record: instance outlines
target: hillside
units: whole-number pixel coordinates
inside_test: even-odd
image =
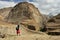
[[[10,8],[6,8],[0,9],[0,20],[5,21],[5,19],[8,15],[10,11],[12,8],[13,7],[8,7]]]
[[[60,14],[59,14],[55,16],[54,16],[48,20],[48,23],[53,23],[60,24]]]
[[[48,20],[46,25],[48,29],[48,31],[52,32],[56,32],[60,34],[60,14],[57,15]],[[50,29],[50,30],[49,31],[49,29]]]
[[[29,28],[29,26],[35,27],[34,28],[35,30],[33,31],[39,31],[41,27],[42,29],[43,27],[43,19],[42,15],[39,11],[33,4],[26,2],[22,2],[20,3],[19,3],[15,6],[13,8],[10,12],[7,18],[8,22],[11,22],[15,24],[20,24],[25,26],[23,27]]]

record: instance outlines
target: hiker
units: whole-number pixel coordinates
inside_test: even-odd
[[[17,25],[16,30],[17,35],[20,35],[20,32],[19,25]]]

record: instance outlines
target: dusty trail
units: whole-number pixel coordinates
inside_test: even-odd
[[[14,31],[15,29],[12,28],[14,27],[15,28],[16,25],[12,24],[8,23],[10,24],[3,22],[1,23],[0,21],[0,28],[2,24],[3,26],[2,25],[3,28],[8,27],[9,30],[5,33],[9,32],[8,36],[4,38],[0,38],[0,40],[60,40],[60,36],[56,36],[44,35],[46,34],[42,35],[44,34],[40,34],[29,32],[25,29],[23,27],[19,28],[21,29],[21,35],[19,36],[16,35]],[[13,31],[13,32],[10,31],[14,30]],[[4,30],[3,29],[3,31],[4,31]]]

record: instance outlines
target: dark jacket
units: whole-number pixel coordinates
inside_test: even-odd
[[[17,25],[16,30],[19,30],[19,25]]]

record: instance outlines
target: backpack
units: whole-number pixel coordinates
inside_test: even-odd
[[[18,27],[16,27],[16,30],[18,30]]]

